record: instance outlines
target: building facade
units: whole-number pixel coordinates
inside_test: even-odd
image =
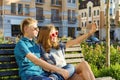
[[[76,37],[77,36],[79,31],[78,30],[78,19],[77,21],[78,13],[78,0],[36,0],[36,18],[39,22],[39,27],[43,27],[47,24],[52,24],[50,23],[54,24],[59,31],[59,37],[65,36],[70,37],[68,36],[72,37]]]
[[[85,0],[81,2],[80,3],[79,10],[80,24],[79,24],[82,30],[82,33],[86,33],[87,31],[88,29],[89,31],[89,26],[87,26],[88,24],[94,22],[96,23],[98,27],[98,31],[93,35],[96,36],[101,40],[105,40],[106,38],[106,6],[107,0]],[[119,16],[120,16],[119,14],[118,16],[119,12],[120,9],[118,5],[120,5],[119,3],[120,1],[118,0],[110,0],[110,11],[109,9],[110,13],[109,11],[110,17],[110,37],[111,39],[115,39],[115,35],[114,37],[115,34],[116,26],[115,22],[119,20]],[[120,36],[119,37],[118,35],[116,36],[120,38]],[[119,34],[118,32],[117,34]]]
[[[36,1],[33,0],[0,0],[1,5],[0,6],[1,21],[0,28],[3,33],[4,37],[16,37],[19,33],[20,35],[20,24],[23,19],[27,17],[31,17],[36,18],[36,10],[35,6],[36,6],[34,2]]]
[[[77,36],[79,31],[78,30],[78,18],[77,20],[78,14],[78,0],[0,0],[0,31],[3,33],[4,37],[15,37],[20,34],[20,24],[23,19],[27,17],[31,17],[37,19],[38,21],[38,25],[39,27],[43,27],[47,25],[48,24],[54,24],[59,31],[59,37],[66,36],[76,37]]]
[[[116,27],[114,33],[115,38],[114,36],[115,41],[116,40],[119,40],[120,42],[120,0],[115,0],[115,16],[116,14],[115,19],[115,23]]]
[[[90,28],[90,27],[86,25],[89,25],[91,23],[95,22],[96,23],[98,27],[96,28],[100,29],[100,0],[86,0],[81,2],[80,1],[79,10],[79,15],[80,19],[79,17],[80,21],[79,19],[80,23],[79,24],[82,30],[81,29],[82,32],[81,33],[83,34],[87,32]],[[99,37],[99,31],[98,31],[93,35],[97,35],[95,36]]]

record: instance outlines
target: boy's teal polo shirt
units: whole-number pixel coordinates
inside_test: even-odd
[[[16,45],[15,50],[14,48],[14,52],[16,60],[16,61],[19,67],[19,75],[21,76],[22,80],[26,80],[25,77],[27,76],[36,75],[40,75],[44,73],[44,72],[41,67],[36,65],[27,58],[26,55],[29,53],[31,53],[35,55],[39,58],[42,56],[40,56],[40,52],[41,52],[39,47],[35,42],[30,40],[27,38],[23,37]]]

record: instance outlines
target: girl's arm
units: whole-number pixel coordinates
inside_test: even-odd
[[[66,47],[69,47],[73,45],[79,44],[84,40],[88,38],[90,36],[95,32],[97,28],[95,23],[91,24],[90,23],[91,29],[88,33],[87,33],[83,35],[78,37],[75,39],[71,40],[67,42],[66,43]]]

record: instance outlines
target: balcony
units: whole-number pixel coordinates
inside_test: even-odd
[[[57,1],[53,0],[51,2],[52,7],[53,6],[61,6],[62,4],[62,0],[55,0]]]
[[[36,19],[41,22],[43,22],[45,18],[44,16],[36,16]]]
[[[77,22],[77,18],[75,17],[68,17],[68,23],[71,24],[75,24]]]
[[[51,17],[51,22],[54,23],[61,23],[62,21],[61,22],[61,17]]]

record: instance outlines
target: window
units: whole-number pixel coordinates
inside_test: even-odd
[[[68,3],[71,3],[71,0],[68,0]]]
[[[83,14],[82,12],[82,16],[83,18]]]
[[[54,0],[51,0],[51,4],[54,4]]]
[[[75,10],[68,10],[68,17],[75,18]],[[82,14],[83,16],[83,13]]]
[[[94,16],[96,16],[96,11],[94,9]]]
[[[89,7],[89,17],[91,17],[91,7]]]
[[[86,16],[86,11],[85,13],[85,18]]]
[[[22,4],[18,4],[18,15],[23,15],[23,5]]]
[[[84,25],[82,21],[82,23],[82,28]]]
[[[71,17],[71,10],[68,10],[68,17]]]
[[[76,22],[75,10],[72,10],[72,21],[75,22]]]
[[[61,4],[59,2],[59,0],[56,0],[56,5],[57,5]]]
[[[51,0],[51,4],[55,4],[55,0]]]
[[[76,19],[75,10],[68,10],[68,22],[70,22],[75,23],[76,21]]]
[[[36,0],[36,2],[41,3],[45,2],[43,1],[45,0]]]
[[[107,9],[105,7],[104,14],[105,15],[106,15],[106,11]]]
[[[99,20],[97,20],[97,24],[99,27]]]
[[[81,31],[81,27],[77,27],[77,31]]]
[[[105,0],[105,3],[107,3],[107,0]]]
[[[36,10],[36,19],[39,20],[44,20],[43,13],[43,8],[39,7],[37,7]]]
[[[112,0],[109,1],[112,3]]]
[[[62,1],[60,0],[51,0],[51,4],[55,6],[56,4],[57,6],[62,4]]]
[[[31,5],[27,4],[25,6],[25,15],[29,15],[30,13],[30,6]]]
[[[91,23],[91,21],[88,22]]]
[[[54,21],[59,21],[60,18],[59,14],[59,10],[57,9],[52,9],[51,12],[51,20]]]
[[[75,10],[72,10],[72,16],[74,19],[75,15]]]
[[[97,15],[99,15],[99,10],[97,10]]]
[[[110,15],[112,15],[112,8],[110,8]]]
[[[71,37],[75,38],[75,28],[73,27],[68,27],[68,36]]]
[[[20,25],[12,25],[12,29],[11,30],[13,38],[14,37],[19,36],[17,35],[21,34],[20,27]]]
[[[68,10],[68,21],[72,20],[71,19],[71,10]]]
[[[86,26],[86,21],[85,23],[85,28]]]
[[[72,3],[75,3],[75,0],[72,0]]]
[[[11,14],[16,14],[16,3],[11,3]]]
[[[68,0],[68,3],[75,3],[75,0]]]

